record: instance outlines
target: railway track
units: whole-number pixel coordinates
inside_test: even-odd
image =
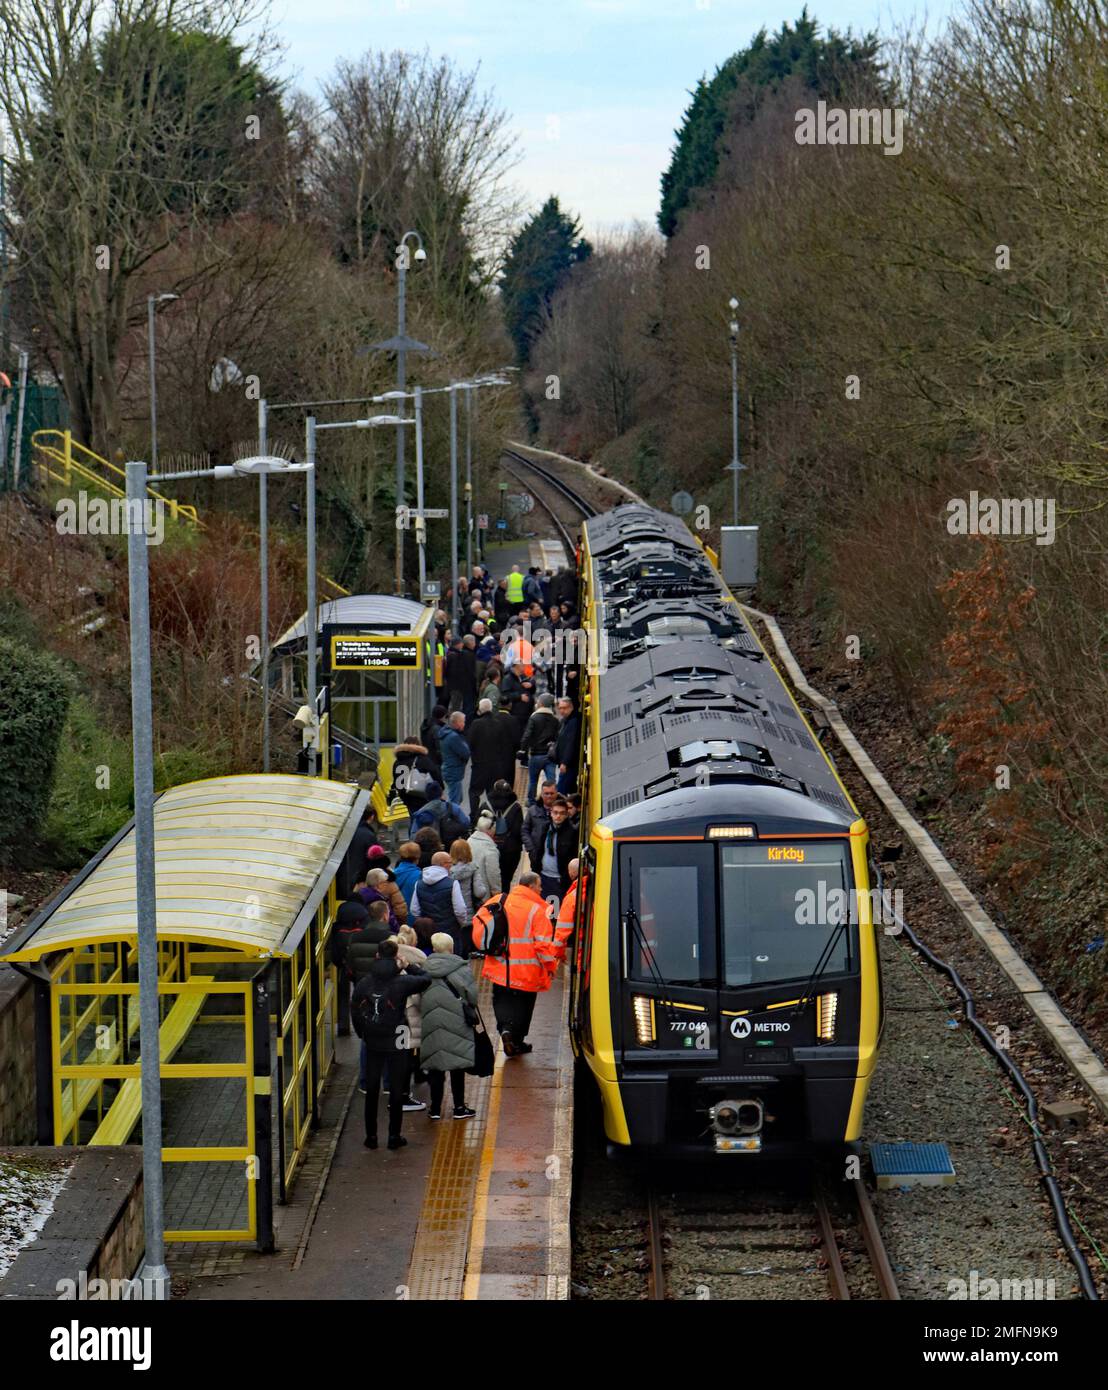
[[[597,515],[597,509],[567,484],[557,474],[514,451],[506,448],[502,452],[501,467],[524,485],[529,485],[531,479],[538,477],[555,494],[573,508],[575,515],[568,518],[556,508],[550,497],[537,493],[536,499],[550,517],[566,550],[567,558],[573,557],[576,549],[576,540],[570,528],[579,521]]]
[[[852,1180],[848,1211],[834,1211],[818,1178],[807,1188],[749,1191],[728,1199],[713,1191],[664,1197],[654,1185],[647,1190],[648,1263],[648,1297],[652,1300],[678,1299],[847,1300],[857,1297],[898,1300],[900,1295],[864,1184]]]

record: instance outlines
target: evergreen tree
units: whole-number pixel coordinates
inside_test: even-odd
[[[501,275],[501,295],[506,325],[515,347],[518,362],[522,367],[529,362],[531,346],[541,329],[545,310],[573,266],[591,256],[592,247],[580,234],[580,221],[563,212],[556,197],[552,196],[521,228],[512,239]]]
[[[793,28],[786,22],[772,39],[761,29],[747,48],[729,57],[710,79],[700,78],[676,135],[677,143],[661,182],[662,199],[657,222],[667,238],[676,231],[679,214],[692,202],[697,191],[710,183],[718,167],[720,136],[729,120],[752,118],[758,92],[773,89],[790,76],[799,75],[816,96],[831,101],[839,98],[848,86],[880,92],[882,67],[875,60],[879,41],[872,32],[858,39],[830,30],[827,39],[819,38],[817,22],[809,17],[806,6]],[[751,98],[744,108],[735,96],[741,84]]]

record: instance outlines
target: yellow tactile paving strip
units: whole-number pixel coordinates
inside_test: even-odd
[[[444,1120],[438,1135],[407,1281],[410,1299],[564,1298],[568,1296],[569,1208],[572,1160],[572,1059],[564,1024],[563,979],[537,1002],[533,1055],[510,1063],[498,1049],[495,1076],[467,1084],[477,1117],[461,1125]],[[491,991],[481,985],[482,1016],[492,1025]]]

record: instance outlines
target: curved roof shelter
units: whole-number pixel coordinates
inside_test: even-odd
[[[230,776],[187,783],[162,793],[154,805],[158,939],[189,941],[242,952],[249,958],[289,957],[295,950],[341,863],[370,794],[355,786],[302,776],[277,774]],[[137,938],[133,820],[31,921],[0,948],[0,960],[31,963],[48,954],[102,942]]]
[[[434,610],[419,602],[389,595],[352,595],[320,604],[317,610],[317,628],[321,633],[325,625],[359,626],[371,631],[422,632],[428,626]],[[275,650],[296,642],[303,642],[307,631],[307,615],[303,614],[273,645]]]

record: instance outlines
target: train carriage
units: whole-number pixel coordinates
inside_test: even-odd
[[[607,1138],[618,1146],[685,1153],[771,1153],[851,1141],[860,1134],[864,1102],[877,1053],[881,1015],[879,969],[867,870],[867,829],[830,762],[702,547],[677,518],[632,503],[584,522],[579,567],[590,660],[584,699],[583,874],[572,957],[570,1021],[575,1050],[599,1086]]]

